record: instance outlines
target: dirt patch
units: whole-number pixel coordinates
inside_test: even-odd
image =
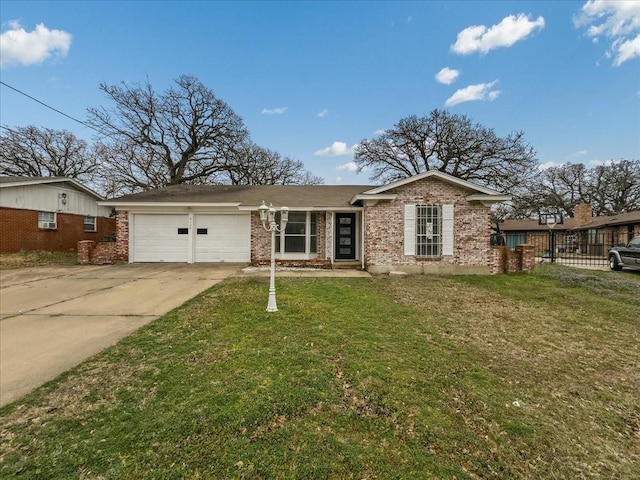
[[[45,265],[73,265],[77,264],[77,253],[74,250],[66,252],[32,251],[25,251],[14,253],[8,253],[0,254],[0,269],[10,269],[30,267]]]

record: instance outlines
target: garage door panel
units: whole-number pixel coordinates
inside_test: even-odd
[[[193,214],[194,232],[189,231],[189,214],[136,214],[134,218],[133,237],[133,262],[250,262],[250,215],[242,214]],[[193,245],[193,258],[189,259],[190,245]]]
[[[195,262],[250,262],[250,216],[246,215],[198,214],[195,221],[196,228],[195,243]]]
[[[189,239],[188,230],[189,222],[188,215],[148,215],[135,215],[134,222],[134,262],[187,262]]]

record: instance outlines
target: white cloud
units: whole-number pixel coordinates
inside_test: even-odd
[[[342,171],[355,172],[358,168],[356,163],[352,161],[344,164],[340,165],[335,169],[338,171]]]
[[[265,108],[262,110],[262,114],[270,115],[283,114],[287,111],[288,107],[279,107],[270,109]]]
[[[334,183],[337,184],[341,182],[342,182],[342,177],[338,176],[334,178]]]
[[[448,106],[452,106],[461,103],[470,101],[485,100],[493,101],[499,96],[500,92],[499,90],[492,90],[493,86],[497,83],[497,79],[493,82],[480,84],[470,85],[464,88],[458,90],[450,97],[446,100],[445,105]]]
[[[586,155],[588,153],[586,149],[582,149],[572,153],[566,157],[566,159],[570,159]]]
[[[538,165],[538,170],[541,171],[554,167],[561,165],[562,164],[552,161],[548,161],[544,163]]]
[[[633,39],[620,42],[614,42],[614,48],[617,52],[616,59],[615,57],[614,64],[615,66],[619,66],[626,61],[631,59],[635,57],[640,57],[640,33]]]
[[[379,129],[374,132],[374,135],[384,135],[382,134],[386,133],[386,131],[385,129]],[[639,94],[640,96],[640,91]]]
[[[496,99],[497,99],[501,92],[500,90],[492,90],[494,91],[489,91],[488,95],[488,99],[489,101],[493,101]]]
[[[317,116],[318,117],[322,118],[328,115],[329,114],[329,110],[328,109],[324,109],[318,113]]]
[[[518,16],[512,15],[506,17],[499,23],[488,28],[484,25],[471,26],[458,33],[457,39],[456,43],[451,46],[452,51],[459,54],[464,55],[480,52],[484,54],[488,53],[490,50],[501,47],[509,47],[517,42],[526,38],[536,29],[542,29],[545,24],[545,19],[541,16],[534,20],[530,19],[529,15],[519,14]]]
[[[61,30],[51,30],[41,23],[37,25],[33,31],[27,32],[16,20],[9,23],[10,29],[0,34],[0,67],[11,64],[30,65],[39,64],[55,55],[63,57],[67,55],[72,41],[72,35]]]
[[[636,57],[640,57],[640,2],[635,0],[627,1],[614,1],[590,0],[583,5],[580,12],[573,17],[575,28],[587,28],[587,34],[592,40],[594,44],[598,44],[601,36],[610,39],[611,43],[605,54],[608,58],[613,57],[613,64],[618,67],[623,63]]]
[[[454,82],[458,77],[460,73],[458,70],[447,68],[449,67],[444,67],[437,73],[435,77],[438,82],[444,84],[448,85]]]
[[[356,146],[355,143],[352,147],[348,148],[346,142],[334,142],[331,146],[321,150],[316,151],[314,155],[319,156],[337,156],[352,155]]]

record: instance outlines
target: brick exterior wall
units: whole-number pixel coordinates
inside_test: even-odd
[[[535,266],[535,247],[532,245],[517,245],[514,251],[505,246],[495,246],[491,248],[491,257],[490,274],[504,274],[522,271],[530,272],[534,270]]]
[[[251,212],[251,218],[250,222],[251,228],[251,263],[255,265],[265,265],[270,263],[271,233],[264,230],[258,212]],[[307,260],[277,260],[278,264],[293,266],[310,266],[323,267],[330,266],[330,260],[326,258],[325,252],[326,248],[326,216],[325,212],[318,212],[317,217],[317,238],[318,252],[317,259]],[[129,216],[128,211],[118,210],[116,214],[115,224],[116,240],[114,244],[115,252],[115,261],[129,261]],[[84,257],[88,257],[89,253]]]
[[[432,178],[428,178],[409,183],[387,192],[398,195],[395,201],[383,202],[365,208],[365,260],[368,271],[383,272],[393,269],[408,271],[412,273],[452,271],[464,271],[460,267],[469,267],[466,271],[489,272],[490,256],[490,227],[489,208],[479,203],[469,203],[464,199],[473,192],[453,184]],[[405,204],[430,205],[454,204],[454,251],[452,256],[444,256],[437,258],[430,258],[404,255],[404,208]]]
[[[116,213],[116,231],[115,254],[115,260],[129,262],[129,218],[128,211],[118,210]]]
[[[99,265],[112,264],[116,263],[116,242],[97,242],[89,240],[79,241],[77,247],[78,263],[82,265]]]
[[[116,222],[114,218],[96,217],[96,232],[84,232],[84,216],[65,213],[56,213],[57,229],[53,230],[38,228],[38,211],[32,210],[7,208],[1,207],[0,212],[0,253],[8,253],[35,250],[58,251],[71,250],[77,248],[77,242],[81,240],[89,240],[98,241],[105,236],[112,235],[116,230]]]
[[[590,204],[579,204],[574,207],[574,218],[576,222],[576,226],[580,227],[587,224],[592,220],[593,214],[592,208]]]
[[[254,265],[265,265],[270,264],[271,244],[271,232],[268,232],[264,229],[258,212],[251,212],[251,263]],[[308,260],[285,260],[277,259],[276,263],[280,265],[293,266],[302,266],[325,267],[330,266],[330,260],[326,258],[326,212],[317,212],[317,258]]]

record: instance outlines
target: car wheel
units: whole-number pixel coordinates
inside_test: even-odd
[[[618,271],[622,270],[622,266],[618,263],[617,257],[615,255],[611,255],[609,258],[609,265],[611,270]]]

